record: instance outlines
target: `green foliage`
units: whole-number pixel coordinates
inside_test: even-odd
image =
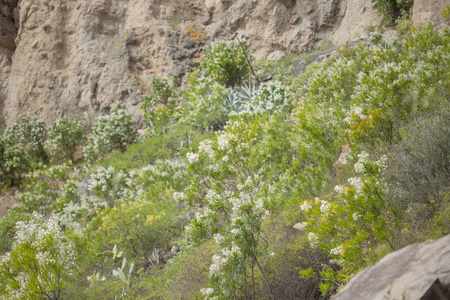
[[[81,121],[77,120],[71,120],[67,117],[63,117],[51,125],[48,129],[48,143],[51,150],[53,156],[62,158],[67,160],[74,161],[75,154],[80,147],[82,147],[86,139],[85,135],[83,131]]]
[[[202,73],[196,77],[194,82],[190,84],[184,94],[188,104],[188,107],[184,108],[182,120],[199,128],[208,130],[209,129],[213,129],[217,130],[223,128],[228,118],[231,108],[230,104],[227,100],[227,96],[229,93],[229,89],[204,73]]]
[[[24,172],[25,173],[31,169],[31,159],[29,155],[21,145],[16,145],[11,142],[11,133],[6,133],[0,136],[0,186],[9,186],[21,183],[20,182],[21,176]]]
[[[65,237],[57,225],[52,219],[46,220],[41,216],[35,213],[30,221],[16,223],[17,231],[15,237],[15,242],[10,252],[0,257],[0,297],[3,299],[59,299],[65,284],[72,274],[75,267],[74,261],[76,257],[72,244],[66,241]]]
[[[95,233],[96,239],[95,243],[117,244],[126,257],[132,258],[137,264],[142,265],[154,263],[159,264],[163,263],[162,252],[159,263],[154,260],[149,260],[156,248],[163,252],[166,251],[171,239],[181,234],[184,225],[182,219],[176,219],[176,210],[169,204],[156,204],[149,201],[142,201],[138,202],[125,204],[120,204],[115,208],[105,211],[102,219],[102,223]],[[100,244],[100,248],[105,246]]]
[[[6,254],[4,252],[10,251],[13,243],[14,237],[16,230],[15,226],[17,222],[22,221],[27,221],[31,218],[30,214],[21,212],[17,208],[13,208],[9,210],[8,214],[0,219],[0,255]]]
[[[149,124],[153,134],[165,133],[170,123],[173,119],[173,115],[177,108],[177,94],[175,90],[176,83],[174,77],[173,87],[169,86],[167,80],[154,76],[152,80],[152,86],[150,92],[144,98],[144,100],[141,106],[144,112],[144,120]]]
[[[382,15],[384,23],[388,25],[392,25],[395,21],[405,13],[409,13],[414,3],[414,0],[372,0],[373,4],[375,2],[379,12]]]
[[[114,152],[109,156],[99,161],[98,164],[105,167],[110,166],[114,167],[115,169],[128,170],[136,169],[149,164],[153,164],[158,160],[165,160],[178,155],[184,157],[186,153],[195,150],[198,146],[199,142],[213,135],[211,132],[203,132],[191,126],[187,126],[183,124],[175,124],[163,135],[151,136],[139,142],[129,146],[126,152]]]
[[[21,203],[20,210],[27,212],[37,211],[44,214],[49,214],[52,205],[58,197],[60,192],[60,183],[65,182],[68,178],[67,172],[70,167],[62,165],[57,165],[52,167],[41,166],[38,170],[28,173],[23,183],[24,190],[16,192],[16,200]]]
[[[396,20],[396,30],[398,34],[403,35],[408,33],[411,29],[413,24],[412,23],[412,10],[408,11],[403,11],[402,15]]]
[[[135,292],[136,298],[142,295],[147,295],[148,299],[159,298],[171,300],[184,299],[201,299],[202,295],[200,289],[207,283],[209,268],[213,254],[216,249],[214,241],[210,241],[196,247],[192,247],[188,248],[176,256],[167,267],[159,271],[152,276],[135,283]]]
[[[16,195],[23,205],[12,209],[7,217],[0,221],[0,234],[5,237],[2,250],[33,258],[31,247],[40,240],[35,237],[30,247],[14,248],[11,238],[15,221],[27,220],[29,210],[53,211],[52,224],[60,224],[82,255],[77,261],[78,272],[63,280],[67,286],[54,288],[61,298],[74,299],[134,298],[157,299],[326,299],[360,270],[390,252],[413,242],[439,237],[449,232],[449,119],[450,69],[449,60],[450,30],[444,27],[438,34],[429,27],[413,30],[407,35],[386,40],[375,32],[371,46],[345,47],[332,59],[310,67],[296,79],[276,80],[258,86],[230,87],[216,71],[220,66],[221,53],[208,75],[206,63],[191,75],[184,102],[160,118],[161,122],[150,137],[125,149],[117,145],[97,153],[91,148],[95,157],[113,150],[95,169],[89,166],[73,172],[67,167],[44,167],[27,175],[23,189]],[[171,103],[175,94],[165,80],[155,79],[147,107],[152,118],[155,105]],[[19,144],[12,134],[4,135],[4,149]],[[22,270],[14,265],[0,285],[8,285],[16,274],[10,276],[11,270]],[[123,257],[133,261],[139,271],[127,267]],[[46,248],[35,259],[53,253],[51,248]],[[114,135],[113,125],[107,125],[106,136]],[[47,231],[47,223],[39,221],[39,228]],[[201,133],[206,129],[221,129],[215,133]],[[117,127],[126,119],[117,118]],[[52,274],[50,269],[41,269],[47,274]],[[32,155],[25,146],[24,154]]]
[[[115,150],[123,152],[127,149],[127,146],[136,142],[137,141],[138,135],[135,123],[132,119],[130,114],[124,110],[117,104],[112,107],[109,115],[98,117],[92,129],[92,132],[88,139],[88,145],[83,148],[83,152],[88,162],[92,162],[98,158]]]
[[[242,83],[247,79],[250,70],[247,61],[246,57],[251,59],[247,45],[243,43],[233,42],[215,42],[204,49],[202,59],[198,67],[194,73],[194,77],[196,73],[205,73],[207,77],[214,79],[219,84],[228,87],[233,87]]]
[[[45,143],[47,138],[47,126],[45,122],[41,120],[39,120],[36,116],[32,116],[28,114],[21,114],[19,117],[15,126],[11,128],[7,128],[4,135],[10,136],[12,144],[19,145],[25,149],[30,155],[33,162],[38,163],[46,163],[48,160],[48,158],[45,147]]]
[[[447,20],[448,23],[450,20],[450,7],[448,4],[441,14],[441,16]]]

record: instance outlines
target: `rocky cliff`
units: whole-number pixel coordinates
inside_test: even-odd
[[[197,62],[203,46],[217,39],[228,40],[236,36],[250,44],[253,52],[259,58],[279,59],[287,54],[300,52],[323,40],[337,44],[341,44],[364,35],[364,28],[370,25],[377,25],[380,19],[371,0],[314,0],[310,1],[288,0],[112,0],[2,0],[0,7],[0,81],[1,87],[0,111],[7,125],[13,124],[20,113],[30,112],[49,122],[73,112],[90,121],[100,112],[107,111],[113,103],[120,102],[139,120],[139,106],[153,74],[168,77],[178,75],[181,83],[185,75]]]

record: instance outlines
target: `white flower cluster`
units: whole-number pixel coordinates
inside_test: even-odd
[[[231,247],[229,246],[221,248],[212,258],[213,262],[210,267],[209,273],[210,277],[215,276],[224,276],[224,270],[229,263],[233,263],[232,259],[233,260],[238,259],[241,255],[241,249],[233,242],[231,245]]]
[[[0,273],[7,274],[11,277],[5,282],[6,288],[6,295],[4,299],[25,299],[32,295],[36,295],[42,293],[50,294],[61,288],[64,283],[65,277],[71,276],[76,266],[75,265],[76,254],[72,243],[66,242],[66,238],[58,226],[54,219],[45,220],[41,215],[33,212],[32,220],[25,222],[17,222],[16,227],[15,242],[10,252],[0,257]],[[23,253],[23,251],[30,251],[30,253]],[[10,272],[11,268],[14,268],[14,272]],[[21,282],[17,286],[15,282]],[[35,285],[39,282],[39,288]],[[44,272],[38,270],[45,270]]]
[[[344,250],[342,246],[338,246],[330,250],[330,254],[333,255],[339,256],[343,254],[344,252]]]
[[[354,178],[349,178],[348,181],[351,186],[355,187],[356,191],[357,196],[358,195],[362,194],[362,188],[363,190],[364,181],[360,178],[362,177],[352,177]]]
[[[365,168],[364,164],[368,163],[369,154],[365,151],[362,151],[358,156],[359,160],[355,163],[354,167],[355,171],[359,173],[363,173],[365,172]]]
[[[360,219],[362,216],[360,213],[356,212],[352,215],[353,220],[356,221],[360,220]]]
[[[320,205],[320,210],[323,214],[327,215],[331,208],[331,204],[327,201],[325,200],[321,200]]]
[[[300,205],[301,210],[305,212],[308,212],[312,207],[313,206],[309,203],[307,202],[309,201],[304,201],[302,205]]]
[[[301,231],[302,231],[307,227],[308,223],[307,222],[303,222],[301,223],[297,223],[293,225],[293,228],[297,229]]]
[[[272,113],[276,111],[283,111],[288,110],[292,107],[292,103],[290,102],[290,98],[292,94],[289,89],[280,82],[276,81],[269,81],[271,82],[262,83],[256,94],[246,105],[244,113],[251,113],[262,114],[267,112]]]
[[[310,243],[311,248],[316,248],[318,245],[318,238],[315,233],[311,232],[309,232],[308,235],[308,239]]]
[[[367,119],[367,116],[363,114],[363,108],[359,106],[352,105],[352,106],[347,117],[344,120],[346,123],[351,124],[354,122],[355,117],[358,117],[359,121],[362,121]]]
[[[224,132],[226,133],[219,134],[217,138],[218,145],[220,150],[225,151],[233,150],[231,148],[231,147],[233,143],[237,142],[237,136],[232,133]]]
[[[148,186],[158,182],[162,183],[171,184],[173,188],[177,188],[181,183],[187,175],[187,167],[188,165],[184,159],[173,158],[173,159],[158,160],[151,164],[143,168],[138,172],[130,171],[129,174],[130,179],[127,184],[130,189],[137,189],[138,191],[138,195],[143,194],[139,192],[143,186]]]

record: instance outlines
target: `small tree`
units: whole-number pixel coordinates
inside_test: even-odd
[[[205,73],[219,83],[228,87],[233,87],[242,83],[247,77],[249,73],[249,66],[247,62],[247,58],[250,57],[247,45],[243,43],[231,42],[216,42],[205,48],[204,55],[200,64],[197,69]]]
[[[86,139],[85,135],[82,129],[82,124],[80,120],[71,120],[67,117],[63,117],[54,123],[50,126],[48,132],[50,148],[52,148],[52,152],[56,155],[72,161],[74,160],[74,156],[77,150],[82,146]]]
[[[0,185],[4,185],[8,186],[13,185],[19,183],[21,174],[25,173],[30,170],[31,166],[30,162],[30,158],[24,149],[19,145],[15,145],[10,142],[11,137],[7,134],[0,136]]]
[[[166,131],[168,123],[170,122],[176,107],[176,102],[177,94],[174,88],[171,87],[165,79],[154,76],[152,82],[152,87],[150,93],[144,97],[144,101],[141,107],[144,111],[144,119],[150,126],[154,134],[163,133]]]
[[[0,257],[0,299],[61,299],[61,294],[64,287],[75,266],[76,253],[72,244],[68,242],[58,226],[53,219],[46,220],[38,214],[34,213],[32,219],[27,222],[18,222],[16,228],[15,243],[10,252]]]

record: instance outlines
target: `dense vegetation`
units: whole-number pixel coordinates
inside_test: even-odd
[[[283,66],[258,62],[255,75],[271,70],[277,79],[258,85],[248,65],[254,61],[245,44],[220,42],[207,47],[201,63],[189,76],[187,89],[182,92],[166,80],[155,77],[142,107],[149,131],[139,137],[130,115],[118,106],[113,107],[110,114],[98,118],[90,133],[75,119],[65,118],[49,126],[34,117],[22,116],[15,127],[5,129],[0,140],[0,183],[6,187],[21,185],[15,194],[18,202],[0,222],[0,299],[327,299],[360,270],[380,259],[384,255],[412,243],[443,236],[450,232],[450,28],[445,28],[434,34],[432,26],[413,30],[410,34],[384,41],[379,33],[372,33],[370,46],[343,47],[331,60],[312,65],[297,77],[286,75]]]

